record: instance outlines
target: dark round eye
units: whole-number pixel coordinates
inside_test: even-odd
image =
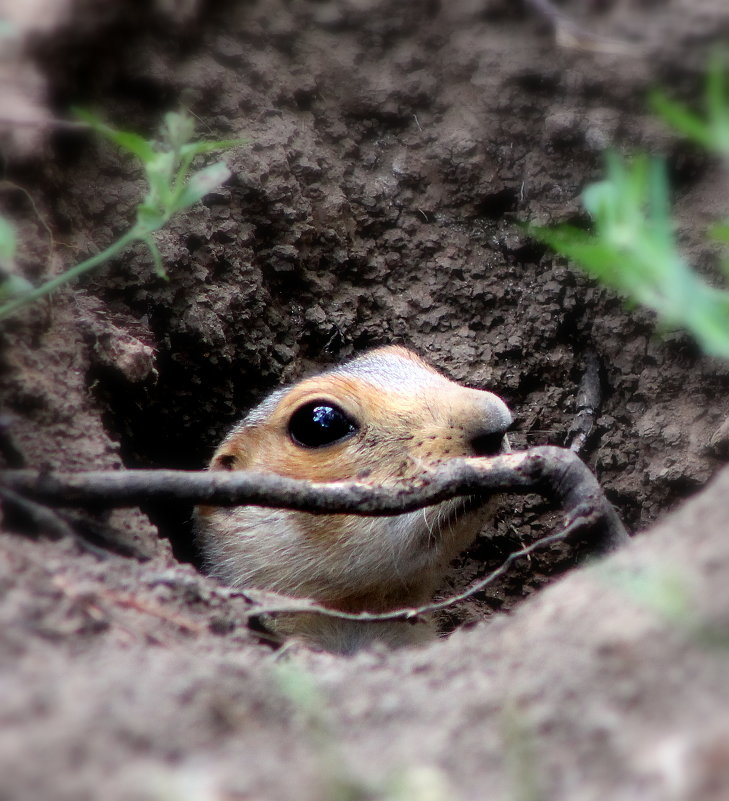
[[[332,444],[349,436],[357,431],[357,425],[342,409],[328,401],[312,401],[302,406],[293,413],[289,422],[289,433],[292,439],[297,445],[313,448],[326,446]]]

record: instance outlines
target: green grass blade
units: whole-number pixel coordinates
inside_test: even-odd
[[[724,59],[718,51],[713,51],[705,84],[705,101],[707,117],[714,142],[712,148],[725,155],[729,155],[729,127],[728,102],[725,84],[725,76]]]
[[[142,240],[147,246],[153,261],[154,268],[156,275],[166,281],[168,281],[169,277],[164,267],[162,258],[159,250],[151,234],[143,237]]]
[[[149,249],[156,273],[163,278],[167,278],[160,253],[151,234],[166,224],[175,213],[194,204],[230,177],[230,171],[223,162],[212,164],[188,176],[193,159],[198,155],[246,143],[244,139],[189,143],[194,131],[194,123],[189,115],[170,112],[164,116],[163,141],[158,148],[139,135],[113,129],[92,113],[77,109],[75,115],[97,132],[140,159],[143,163],[148,186],[144,199],[138,204],[136,222],[128,232],[102,252],[84,261],[35,289],[22,278],[9,274],[0,278],[0,300],[8,301],[0,305],[0,319],[7,317],[25,305],[30,304],[106,261],[135,241],[143,241]],[[15,249],[14,230],[0,216],[0,269],[5,262],[11,267]]]
[[[4,217],[0,216],[0,266],[12,264],[16,251],[16,237],[14,228]]]
[[[135,155],[145,164],[155,158],[155,150],[148,141],[138,134],[116,130],[105,123],[98,117],[90,112],[80,109],[74,109],[73,113],[77,118],[86,123],[96,132],[115,143],[124,150]]]
[[[60,275],[50,280],[19,298],[0,307],[0,319],[6,318],[19,309],[44,297],[56,289],[68,283],[76,278],[101,264],[120,252],[138,238],[133,228],[103,251],[76,265]]]
[[[675,130],[708,150],[714,150],[713,136],[708,126],[701,118],[690,111],[683,105],[671,99],[661,91],[654,91],[649,96],[649,103],[654,112]]]
[[[709,230],[709,234],[714,240],[725,243],[729,243],[729,221],[723,221],[725,222],[718,223],[712,226]]]
[[[612,154],[608,162],[608,175],[606,179],[588,187],[583,194],[584,202],[594,219],[594,234],[568,226],[552,228],[528,227],[527,232],[568,258],[605,285],[656,311],[664,325],[684,327],[691,331],[706,353],[729,358],[729,291],[710,286],[691,268],[679,252],[673,231],[667,175],[663,161],[642,157],[628,164]],[[729,222],[715,228],[718,238],[729,239]]]

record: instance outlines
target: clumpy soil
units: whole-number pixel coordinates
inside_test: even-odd
[[[646,112],[646,92],[660,84],[690,102],[699,96],[708,52],[729,34],[729,11],[716,0],[632,0],[562,4],[559,9],[584,32],[571,43],[529,4],[500,0],[357,0],[149,3],[130,9],[37,1],[24,10],[0,3],[13,22],[13,38],[0,59],[0,144],[4,155],[0,205],[19,230],[18,270],[37,283],[107,246],[128,227],[143,188],[136,165],[112,146],[64,124],[72,104],[99,109],[114,125],[152,135],[166,109],[189,108],[205,138],[247,138],[225,155],[233,177],[156,237],[169,277],[159,278],[141,247],[2,324],[0,350],[2,455],[5,465],[74,470],[131,467],[201,468],[229,426],[272,388],[374,346],[399,342],[413,348],[457,381],[498,392],[516,413],[513,447],[565,443],[587,354],[598,354],[605,397],[584,456],[637,539],[606,571],[573,571],[575,557],[566,546],[533,556],[443,622],[446,629],[468,620],[469,627],[423,650],[336,658],[293,649],[282,659],[244,621],[245,601],[198,573],[188,507],[66,514],[78,537],[58,536],[6,508],[0,545],[0,799],[381,799],[500,798],[721,798],[729,780],[729,723],[713,699],[726,697],[727,545],[726,472],[709,492],[674,516],[670,514],[718,473],[729,455],[729,365],[703,356],[682,331],[657,332],[651,313],[630,308],[524,235],[520,221],[586,223],[578,194],[599,175],[605,148],[666,154],[675,194],[679,240],[694,265],[709,277],[718,275],[719,254],[704,242],[707,225],[727,212],[721,164],[671,134]],[[508,497],[475,546],[455,564],[442,594],[475,579],[559,521],[541,500]],[[642,533],[663,518],[662,531]]]

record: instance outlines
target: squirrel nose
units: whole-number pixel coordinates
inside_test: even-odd
[[[474,397],[475,407],[465,426],[466,430],[467,441],[474,456],[492,456],[509,451],[509,444],[506,432],[513,422],[511,413],[505,403],[493,393],[482,391],[473,391],[478,393],[478,397]]]
[[[508,437],[504,431],[478,435],[472,438],[470,444],[474,452],[474,456],[492,456],[509,451],[509,444]]]

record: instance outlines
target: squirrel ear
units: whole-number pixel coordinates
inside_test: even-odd
[[[211,470],[221,470],[225,471],[242,470],[251,468],[252,456],[256,451],[259,443],[259,433],[254,429],[239,427],[238,429],[234,429],[220,445],[213,455],[209,468]]]
[[[214,470],[230,471],[244,469],[247,463],[246,452],[238,442],[227,442],[215,452],[210,464],[209,469]]]
[[[215,455],[212,459],[209,470],[224,470],[231,471],[237,469],[237,458],[235,454],[231,453],[221,453]]]

